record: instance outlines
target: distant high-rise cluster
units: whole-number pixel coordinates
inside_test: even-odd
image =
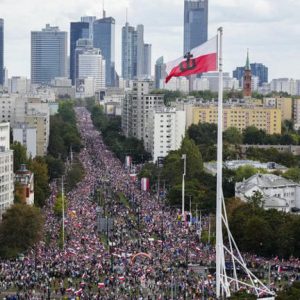
[[[122,29],[122,77],[127,80],[147,78],[151,77],[151,45],[144,43],[144,25],[138,25],[136,29],[127,22]]]
[[[207,41],[208,37],[208,0],[185,0],[184,5],[184,53],[188,52],[192,49]]]

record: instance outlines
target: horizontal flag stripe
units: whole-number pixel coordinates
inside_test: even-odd
[[[189,65],[187,65],[187,61],[183,60],[177,65],[172,69],[166,78],[166,84],[172,77],[189,76],[195,74],[203,73],[217,70],[217,53],[212,53],[210,54],[209,54],[197,57],[194,58],[189,61]]]

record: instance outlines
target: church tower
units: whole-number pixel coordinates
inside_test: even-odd
[[[252,96],[252,74],[250,66],[249,57],[249,50],[247,53],[247,58],[245,67],[244,71],[243,84],[243,94],[244,98],[248,98]]]

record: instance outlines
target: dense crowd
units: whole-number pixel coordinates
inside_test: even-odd
[[[51,195],[44,210],[46,222],[45,227],[46,239],[38,244],[22,259],[0,262],[0,291],[14,291],[14,295],[10,299],[160,299],[213,299],[215,282],[212,272],[203,272],[214,266],[215,252],[211,245],[202,243],[199,239],[199,222],[187,222],[181,219],[180,212],[166,206],[163,201],[146,192],[141,191],[122,164],[103,143],[100,133],[94,128],[88,110],[77,107],[76,112],[79,128],[84,146],[79,156],[85,170],[85,178],[66,196],[68,204],[65,221],[65,236],[63,247],[59,247],[62,236],[62,222],[53,212],[53,206],[58,193],[57,182],[51,184]],[[271,278],[272,284],[279,280],[293,281],[299,279],[300,262],[295,259],[280,261],[276,258],[269,261],[246,254],[246,259],[251,267],[266,273],[271,265]],[[112,230],[99,234],[98,229],[99,205],[101,206],[102,216],[110,219],[114,222]],[[99,190],[105,196],[103,201],[96,195]],[[207,218],[203,217],[202,227],[207,226]]]

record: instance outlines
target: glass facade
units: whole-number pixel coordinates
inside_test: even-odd
[[[93,22],[93,47],[100,49],[106,63],[106,86],[115,86],[116,77],[115,68],[115,19],[110,17],[99,19]]]
[[[70,79],[72,80],[72,84],[75,85],[76,76],[75,67],[75,54],[76,44],[79,39],[88,39],[89,37],[89,23],[85,22],[71,22],[70,27]]]
[[[185,0],[184,5],[184,53],[188,52],[192,49],[202,44],[207,41],[208,37],[208,0]]]
[[[41,31],[35,31],[31,32],[31,78],[32,84],[50,84],[52,79],[56,77],[67,77],[67,32],[60,31],[58,27],[51,27],[48,23],[45,28]]]
[[[0,85],[3,85],[4,83],[4,20],[2,19],[0,19]]]
[[[264,82],[265,83],[268,83],[268,67],[267,67],[261,63],[254,63],[250,64],[250,67],[252,75],[258,77],[259,79],[259,86],[262,86]],[[237,67],[233,72],[233,77],[239,80],[241,86],[245,68],[243,67]]]

